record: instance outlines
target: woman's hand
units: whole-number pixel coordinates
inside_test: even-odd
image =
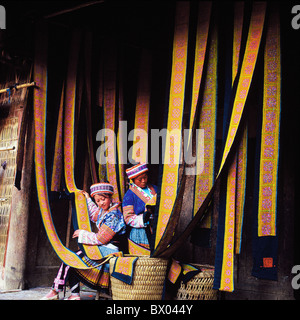
[[[76,230],[73,234],[72,238],[76,238],[79,237],[79,234],[81,230],[79,229],[77,230]]]
[[[88,194],[89,193],[83,190],[82,191],[83,196],[84,195],[86,199],[90,198],[90,195]]]

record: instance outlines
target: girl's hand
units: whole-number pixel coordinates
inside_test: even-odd
[[[79,229],[77,230],[73,233],[73,234],[72,238],[76,238],[79,237],[80,229]]]
[[[82,190],[82,194],[84,195],[86,199],[90,198],[90,196],[86,191]]]

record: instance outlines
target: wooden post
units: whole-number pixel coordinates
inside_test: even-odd
[[[31,193],[33,173],[34,163],[33,165],[34,157],[33,147],[34,143],[34,133],[33,126],[28,127],[25,149],[26,151],[24,155],[24,164],[20,192],[17,188],[13,187],[12,196],[11,214],[8,240],[4,274],[4,284],[5,290],[24,289],[25,286],[24,275],[26,263],[27,241],[28,229],[29,205]]]

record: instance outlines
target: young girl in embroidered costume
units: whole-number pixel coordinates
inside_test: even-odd
[[[129,254],[146,255],[150,254],[149,235],[151,233],[151,229],[149,225],[153,217],[151,212],[147,206],[151,201],[155,204],[157,189],[155,185],[148,184],[148,168],[146,163],[140,163],[126,170],[126,174],[130,180],[129,188],[125,194],[122,202],[123,214],[126,225],[131,228],[129,235],[128,244]]]
[[[89,216],[90,220],[95,223],[98,229],[98,233],[90,232],[83,230],[76,230],[73,235],[73,238],[78,238],[78,244],[97,245],[101,253],[104,257],[112,253],[118,252],[124,250],[125,234],[125,230],[126,226],[124,222],[122,214],[119,210],[120,203],[112,204],[112,196],[114,192],[113,186],[108,183],[99,183],[90,186],[91,195],[94,199],[94,203],[87,192],[82,191],[87,201]],[[71,295],[67,300],[80,300],[80,292],[79,281],[84,283],[96,290],[100,290],[108,287],[109,279],[109,264],[104,264],[91,270],[79,270],[71,268],[63,263],[60,268],[51,290],[42,300],[58,300],[59,294],[63,289],[68,279],[71,290]],[[90,266],[96,266],[98,262],[91,260],[80,251],[76,253]],[[96,284],[94,279],[97,279]]]

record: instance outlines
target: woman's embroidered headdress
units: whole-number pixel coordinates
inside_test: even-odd
[[[126,169],[126,173],[129,179],[133,179],[140,175],[140,174],[144,173],[148,171],[148,168],[146,163],[140,163],[138,164],[133,166],[133,167]]]
[[[108,183],[104,183],[98,183],[91,185],[90,190],[92,198],[93,197],[97,194],[101,195],[102,194],[111,194],[111,196],[114,192],[114,189],[112,185]]]

